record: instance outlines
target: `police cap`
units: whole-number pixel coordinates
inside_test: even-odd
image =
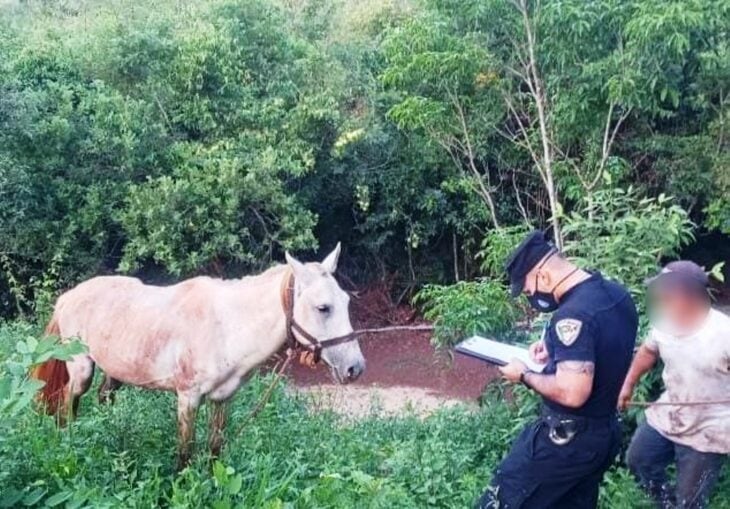
[[[510,279],[511,295],[513,298],[518,296],[523,290],[527,274],[548,254],[557,250],[554,245],[550,242],[548,235],[543,231],[537,230],[529,234],[510,255],[505,265],[505,269]]]

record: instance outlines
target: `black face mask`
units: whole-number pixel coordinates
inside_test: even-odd
[[[532,308],[544,313],[549,313],[555,311],[559,307],[559,303],[555,298],[552,292],[548,293],[548,292],[535,291],[532,295],[527,296],[527,299]]]
[[[538,274],[535,275],[535,292],[531,295],[527,296],[527,300],[534,309],[543,313],[549,313],[554,311],[559,307],[559,303],[554,294],[555,289],[576,272],[579,270],[576,266],[576,268],[555,284],[550,292],[538,291]],[[554,251],[542,262],[538,268],[538,270],[554,255],[558,252]]]

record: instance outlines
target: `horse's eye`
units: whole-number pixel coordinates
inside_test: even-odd
[[[330,312],[330,306],[326,305],[321,305],[317,306],[318,311],[323,314],[326,314]]]

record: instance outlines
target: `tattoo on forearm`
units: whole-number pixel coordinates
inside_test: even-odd
[[[594,362],[586,361],[563,361],[558,363],[558,370],[567,371],[573,373],[586,374],[593,375],[595,370],[595,366]]]

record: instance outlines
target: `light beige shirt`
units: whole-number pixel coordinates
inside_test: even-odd
[[[663,377],[665,391],[657,401],[662,402],[692,402],[730,400],[730,317],[712,308],[700,330],[688,336],[677,337],[652,328],[645,343],[648,348],[659,354],[664,363]],[[697,406],[653,405],[646,410],[647,422],[660,433],[674,442],[691,447],[701,452],[730,453],[730,403]]]

